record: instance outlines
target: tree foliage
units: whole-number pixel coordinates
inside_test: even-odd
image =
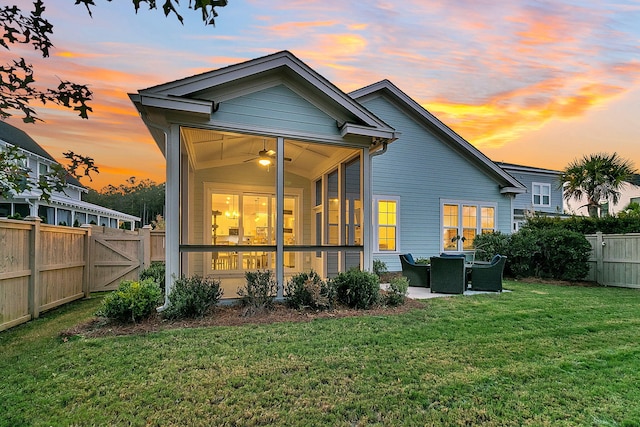
[[[61,80],[56,88],[41,88],[36,86],[36,75],[33,65],[21,57],[11,59],[6,63],[0,63],[0,120],[10,117],[18,110],[24,115],[22,119],[27,123],[32,123],[39,119],[33,105],[36,101],[43,104],[52,103],[72,109],[81,117],[86,119],[92,110],[89,103],[92,98],[92,93],[86,84],[75,83],[67,80]],[[55,27],[45,18],[45,0],[34,0],[32,11],[26,11],[17,5],[0,6],[0,27],[3,32],[0,42],[0,46],[9,51],[13,45],[30,45],[45,58],[49,57],[50,51],[54,46],[50,38]],[[201,13],[202,20],[207,25],[213,25],[217,16],[215,8],[226,6],[228,0],[189,0],[189,8]],[[184,17],[178,12],[179,0],[166,0],[161,4],[165,16],[173,15],[182,23]],[[132,0],[136,13],[144,2],[150,10],[157,8],[159,2],[155,0]],[[92,7],[96,6],[94,0],[75,0],[76,5],[84,5],[91,17]]]
[[[159,215],[164,215],[165,195],[165,184],[158,184],[149,179],[138,180],[134,177],[130,177],[126,182],[117,186],[109,185],[98,191],[91,189],[84,199],[89,202],[132,215],[140,217],[143,225],[149,224]]]
[[[586,204],[590,217],[599,217],[600,202],[604,200],[610,201],[614,204],[618,203],[621,194],[620,190],[625,181],[629,180],[635,172],[632,162],[622,158],[616,153],[610,154],[599,153],[586,155],[581,159],[577,159],[570,163],[561,173],[560,181],[564,189],[564,199],[569,200],[575,198],[579,201],[586,197]]]
[[[26,155],[15,146],[8,146],[0,151],[0,197],[7,199],[14,195],[33,190],[40,190],[42,199],[49,202],[52,192],[63,192],[67,184],[67,177],[72,176],[78,179],[86,175],[91,181],[91,174],[100,172],[92,158],[80,155],[70,151],[63,153],[64,157],[69,161],[69,165],[65,166],[57,163],[51,165],[47,172],[39,174],[38,179],[34,178],[35,174],[28,168]]]

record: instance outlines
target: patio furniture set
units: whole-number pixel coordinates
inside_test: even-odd
[[[409,280],[410,286],[429,287],[432,293],[464,294],[465,290],[501,292],[503,272],[507,257],[499,254],[494,256],[490,262],[475,261],[475,251],[466,251],[458,253],[443,253],[430,259],[430,265],[418,264],[410,253],[400,255],[403,276]]]

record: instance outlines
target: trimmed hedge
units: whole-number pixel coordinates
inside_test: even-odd
[[[505,274],[514,277],[532,277],[551,278],[560,280],[575,281],[584,279],[589,272],[588,261],[591,250],[591,246],[583,234],[563,228],[547,228],[525,227],[511,235],[506,235],[499,233],[494,233],[477,236],[473,245],[478,248],[478,259],[487,259],[496,254],[507,255]]]

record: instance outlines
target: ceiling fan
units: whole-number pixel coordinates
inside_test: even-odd
[[[270,166],[275,160],[276,151],[269,149],[268,151],[266,148],[266,141],[263,141],[263,149],[259,151],[257,156],[250,159],[243,161],[245,162],[249,162],[257,159],[259,164],[263,166]],[[290,161],[293,159],[285,157],[284,160],[286,161]]]

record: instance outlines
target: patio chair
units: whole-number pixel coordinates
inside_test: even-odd
[[[471,267],[475,261],[475,251],[464,251],[462,252],[442,252],[439,256],[443,258],[462,258],[465,260],[466,276],[466,284],[467,288],[471,279]]]
[[[489,264],[474,264],[472,268],[471,281],[471,289],[481,291],[493,291],[502,292],[502,286],[503,272],[507,257],[498,254],[494,256]]]
[[[408,253],[399,255],[402,267],[402,275],[408,279],[410,286],[423,287],[429,287],[430,278],[429,277],[430,266],[426,265],[416,264],[411,254]]]
[[[467,282],[465,268],[465,258],[460,256],[458,257],[431,257],[430,285],[432,293],[464,294]]]

